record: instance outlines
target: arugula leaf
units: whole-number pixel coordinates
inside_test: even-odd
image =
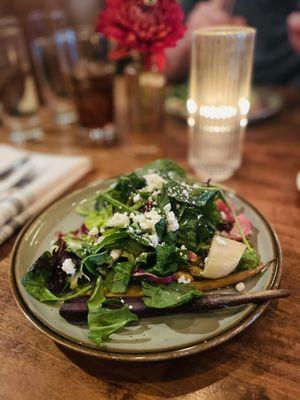
[[[119,262],[114,265],[112,270],[109,273],[106,279],[105,283],[105,287],[110,291],[114,293],[124,293],[126,290],[129,283],[132,271],[134,266],[132,263],[128,262]]]
[[[260,263],[261,261],[259,256],[257,252],[252,248],[250,249],[246,248],[237,267],[237,270],[244,270],[251,269],[257,267]]]
[[[186,252],[177,249],[175,245],[173,244],[162,243],[162,244],[157,245],[156,250],[156,263],[153,268],[147,269],[147,271],[159,276],[166,276],[171,274],[178,270],[179,266],[186,264],[187,262]]]
[[[127,305],[119,309],[112,310],[101,308],[105,300],[103,282],[101,278],[99,278],[95,289],[91,297],[87,302],[88,310],[88,326],[90,331],[89,338],[99,346],[102,344],[103,340],[107,339],[110,334],[120,329],[129,323],[134,321],[138,321],[138,318],[135,314],[131,313]]]
[[[165,284],[159,284],[159,285],[145,281],[142,284],[142,288],[144,296],[143,300],[146,306],[154,308],[160,308],[175,307],[190,302],[192,299],[197,298],[202,296],[202,293],[194,287],[190,285],[186,284],[179,284],[175,283]]]

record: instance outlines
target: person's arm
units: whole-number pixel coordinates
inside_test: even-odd
[[[178,42],[176,47],[167,49],[166,53],[167,59],[166,74],[170,80],[175,80],[182,79],[187,73],[189,66],[192,37],[192,32],[197,29],[218,25],[244,25],[245,21],[244,18],[231,16],[227,11],[225,11],[228,0],[211,0],[207,2],[199,2],[188,16],[186,23],[187,29],[183,38]]]

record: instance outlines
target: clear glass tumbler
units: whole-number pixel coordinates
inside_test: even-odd
[[[248,27],[238,27],[223,26],[196,30],[193,35],[191,68],[190,75],[189,97],[187,101],[189,133],[189,162],[197,175],[204,179],[212,179],[216,181],[222,181],[231,177],[241,164],[244,131],[248,121],[247,116],[250,108],[249,97],[250,84],[251,80],[255,37],[255,29]]]
[[[77,33],[77,51],[72,53],[62,51],[61,53],[65,55],[65,60],[66,70],[71,64],[70,72],[72,92],[77,109],[79,120],[79,136],[87,142],[99,144],[112,143],[116,138],[116,133],[114,121],[114,87],[115,65],[107,59],[108,46],[107,41],[103,35],[97,33],[88,26],[82,28]]]
[[[30,68],[30,65],[22,32],[17,24],[17,21],[11,18],[0,18],[0,103],[2,103],[2,117],[4,126],[9,132],[11,140],[15,142],[22,142],[27,140],[40,139],[43,135],[43,131],[40,124],[40,119],[38,113],[39,106],[36,89]]]
[[[63,13],[58,10],[47,13],[37,11],[29,15],[28,20],[28,30],[30,39],[32,56],[42,95],[45,104],[51,112],[55,122],[59,125],[67,125],[77,121],[77,115],[74,102],[71,93],[69,76],[65,72],[61,66],[60,51],[62,47],[66,47],[70,49],[70,53],[76,46],[76,37],[75,32],[68,24]]]

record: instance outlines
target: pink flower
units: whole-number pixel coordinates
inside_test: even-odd
[[[184,15],[180,5],[174,0],[106,0],[106,7],[100,14],[97,29],[108,38],[117,42],[117,48],[110,53],[111,59],[116,59],[128,55],[133,51],[138,51],[144,54],[146,59],[146,67],[150,67],[154,61],[159,69],[164,68],[165,60],[164,49],[175,46],[177,42],[183,35],[185,31],[184,19]]]

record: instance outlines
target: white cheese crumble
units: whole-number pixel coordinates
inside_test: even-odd
[[[97,227],[93,227],[88,233],[89,236],[97,236],[99,233],[99,229]]]
[[[139,193],[138,193],[136,194],[135,194],[133,198],[133,202],[136,203],[139,201],[140,201],[141,197]]]
[[[133,305],[130,304],[128,307],[130,311],[131,310],[133,309]]]
[[[154,233],[156,232],[155,229],[155,224],[159,222],[161,220],[161,216],[153,207],[150,211],[146,212],[143,214],[135,214],[131,213],[130,216],[132,218],[133,222],[138,223],[141,229],[144,230],[149,230]]]
[[[167,230],[168,232],[172,232],[178,230],[179,226],[178,220],[177,219],[173,211],[170,211],[167,215]]]
[[[235,289],[239,292],[243,292],[241,291],[245,290],[245,284],[242,282],[240,282],[235,285]]]
[[[154,247],[156,247],[159,243],[159,238],[157,234],[152,234],[154,235],[149,235],[148,238]]]
[[[181,248],[181,250],[187,250],[186,246],[184,245],[182,245]]]
[[[118,212],[114,214],[107,223],[107,226],[112,227],[118,227],[123,228],[127,227],[130,223],[130,221],[128,215],[125,213],[118,213]]]
[[[166,204],[163,208],[165,213],[168,214],[171,210],[171,204],[170,203]]]
[[[147,186],[147,190],[152,191],[156,189],[161,189],[163,184],[166,183],[165,179],[163,178],[159,175],[155,173],[150,173],[143,176],[146,181]]]
[[[182,275],[178,278],[177,282],[183,284],[189,284],[191,283],[191,279],[187,278],[183,275]]]
[[[215,237],[215,241],[219,244],[222,245],[226,245],[226,240],[222,239],[224,238],[219,237]]]
[[[110,255],[114,261],[118,259],[119,258],[121,254],[121,250],[119,249],[113,249],[112,251],[111,249]]]
[[[67,258],[63,263],[61,269],[68,275],[74,276],[76,272],[75,265],[72,260],[71,258]]]

